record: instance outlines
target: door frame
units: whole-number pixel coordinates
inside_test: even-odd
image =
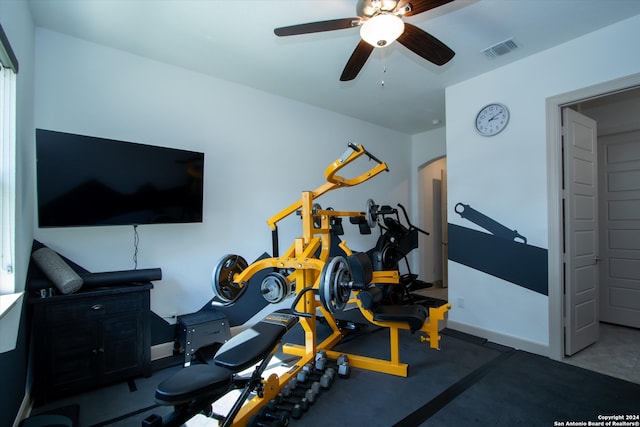
[[[561,152],[562,142],[562,108],[569,105],[619,92],[640,85],[640,73],[550,97],[546,99],[547,149],[547,183],[548,205],[548,253],[549,313],[549,357],[555,360],[564,360],[564,309],[563,256],[563,235],[562,190],[563,161]]]

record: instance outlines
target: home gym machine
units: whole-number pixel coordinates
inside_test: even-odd
[[[214,269],[213,288],[217,298],[227,304],[231,304],[243,295],[252,276],[259,272],[268,271],[261,285],[261,293],[270,303],[278,303],[295,294],[289,313],[276,312],[251,328],[240,333],[223,345],[213,358],[215,365],[192,365],[161,383],[156,390],[156,402],[174,406],[174,412],[167,417],[150,417],[147,427],[178,426],[199,412],[210,413],[212,403],[233,388],[243,388],[243,392],[221,422],[223,426],[243,426],[249,424],[284,392],[296,387],[291,384],[304,379],[308,368],[326,360],[336,361],[339,374],[348,375],[349,368],[357,368],[406,377],[408,373],[408,365],[400,361],[399,330],[423,333],[421,341],[428,342],[431,348],[439,348],[439,323],[451,307],[448,303],[428,309],[420,305],[385,305],[378,284],[399,284],[400,279],[398,270],[375,270],[367,253],[351,251],[344,240],[339,245],[345,255],[331,256],[331,226],[337,218],[348,217],[356,222],[375,221],[369,208],[364,212],[323,209],[315,201],[329,191],[360,184],[387,170],[387,165],[359,145],[350,143],[346,152],[325,170],[326,183],[314,190],[302,192],[301,198],[267,220],[272,232],[274,257],[260,259],[250,265],[239,255],[225,255]],[[344,310],[347,304],[355,305],[369,322],[389,330],[390,359],[386,360],[354,354],[346,354],[333,349],[344,336],[333,315]],[[285,333],[298,322],[304,330],[304,345],[282,343],[282,353],[298,357],[294,366],[279,376],[273,373],[265,380],[262,376],[270,358],[279,348]],[[283,254],[279,256],[277,230],[278,223],[292,214],[299,214],[302,224],[302,233]],[[363,156],[376,164],[354,178],[345,178],[337,173]],[[320,342],[316,322],[321,316],[330,327],[330,335]],[[258,364],[249,379],[236,375],[241,371]],[[286,425],[284,419],[275,419],[272,413],[271,420],[280,425]]]
[[[439,300],[419,295],[414,292],[434,286],[431,284],[418,279],[418,275],[412,273],[407,257],[410,252],[418,247],[419,233],[429,236],[428,232],[412,224],[404,206],[398,202],[397,206],[400,210],[387,205],[378,205],[370,198],[367,203],[368,221],[368,227],[372,228],[377,225],[380,230],[380,235],[372,249],[368,250],[367,254],[372,261],[374,271],[385,270],[399,270],[399,261],[404,260],[407,273],[400,275],[399,286],[386,284],[380,286],[384,304],[422,304],[428,306],[439,304]],[[404,225],[400,218],[399,211],[403,211]]]

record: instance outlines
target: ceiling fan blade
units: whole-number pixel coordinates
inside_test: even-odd
[[[374,48],[373,46],[361,39],[348,61],[344,69],[340,78],[340,81],[349,81],[354,79],[358,74],[366,62]]]
[[[280,36],[287,36],[305,34],[321,32],[351,28],[359,26],[361,23],[361,18],[357,17],[353,18],[345,18],[308,23],[276,28],[274,31],[275,35]]]
[[[411,6],[411,10],[403,15],[406,16],[410,16],[418,14],[436,8],[454,0],[408,0],[401,3],[395,10],[400,10],[408,4],[412,5]]]
[[[443,65],[452,59],[456,53],[439,40],[433,36],[419,28],[409,23],[405,23],[405,30],[400,36],[397,41],[421,57],[437,65]]]

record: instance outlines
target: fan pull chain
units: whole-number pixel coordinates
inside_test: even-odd
[[[386,61],[385,52],[384,54],[385,49],[383,48],[380,49],[381,53],[382,70],[381,73],[381,87],[384,87],[385,82],[384,81],[384,76],[386,72]]]

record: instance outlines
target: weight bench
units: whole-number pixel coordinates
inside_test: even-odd
[[[179,427],[199,413],[212,414],[211,404],[231,390],[243,388],[243,391],[223,421],[222,426],[231,426],[250,393],[256,391],[259,397],[262,393],[262,375],[272,357],[277,351],[283,337],[298,321],[297,317],[286,312],[276,312],[267,316],[255,325],[232,338],[220,347],[213,359],[214,365],[203,364],[186,367],[160,383],[156,388],[155,399],[159,405],[174,406],[174,411],[163,418],[157,415],[152,415],[141,422],[143,427]],[[259,363],[251,375],[239,376],[238,373]]]
[[[367,288],[359,292],[357,297],[360,301],[363,309],[368,310],[372,313],[373,320],[379,322],[393,322],[406,323],[409,329],[412,333],[421,329],[428,316],[427,309],[421,305],[382,305],[383,295],[383,291],[375,285],[372,285]]]
[[[350,269],[354,288],[361,289],[357,294],[356,298],[360,301],[360,305],[361,309],[370,311],[374,321],[379,322],[389,322],[405,324],[412,333],[421,329],[429,315],[428,311],[424,306],[415,304],[405,305],[383,305],[383,291],[377,286],[371,283],[373,276],[373,267],[370,259],[366,253],[354,253],[346,258]]]
[[[414,333],[419,331],[427,335],[420,336],[420,340],[429,343],[430,347],[438,349],[440,340],[439,329],[439,321],[444,320],[444,315],[452,306],[448,303],[435,307],[427,308],[418,304],[384,305],[380,286],[393,286],[398,275],[378,274],[373,270],[372,262],[367,253],[346,251],[347,256],[335,256],[323,265],[317,290],[311,287],[305,288],[299,293],[293,305],[294,308],[307,291],[317,293],[321,303],[320,309],[332,327],[333,333],[317,346],[325,350],[328,358],[338,358],[342,353],[333,350],[333,346],[341,340],[342,333],[336,323],[332,314],[342,311],[348,302],[355,302],[360,312],[367,321],[388,330],[389,336],[389,359],[384,359],[355,354],[347,354],[351,367],[406,377],[408,376],[408,365],[400,361],[400,330],[408,330]],[[309,354],[307,347],[293,344],[284,344],[283,351],[287,354],[305,356]],[[352,292],[355,299],[351,297]]]

